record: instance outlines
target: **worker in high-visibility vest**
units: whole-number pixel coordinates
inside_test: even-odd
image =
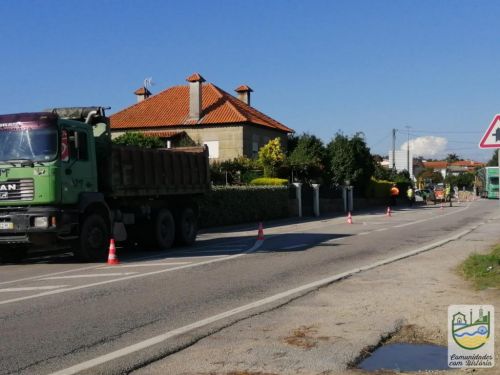
[[[394,183],[391,188],[390,191],[390,198],[391,196],[390,204],[391,206],[395,206],[397,203],[397,201],[396,200],[399,194],[399,189],[398,189],[396,184]]]
[[[449,204],[451,208],[452,205],[451,188],[451,184],[447,184],[445,188],[445,201],[448,200],[449,200]]]
[[[414,191],[411,185],[409,185],[406,194],[407,192],[407,196],[409,203],[409,205],[411,208],[414,202]]]

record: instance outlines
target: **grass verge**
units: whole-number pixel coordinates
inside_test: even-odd
[[[491,253],[483,255],[475,254],[468,257],[460,266],[460,270],[467,280],[471,281],[476,289],[484,289],[489,288],[500,289],[500,243],[492,249]]]

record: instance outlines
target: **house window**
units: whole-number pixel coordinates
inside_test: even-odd
[[[202,143],[208,147],[209,155],[209,159],[215,159],[219,158],[219,141],[205,141]]]

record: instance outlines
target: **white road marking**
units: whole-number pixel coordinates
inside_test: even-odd
[[[186,264],[190,264],[193,262],[161,262],[159,263],[147,263],[127,264],[123,264],[112,266],[105,266],[97,268],[97,269],[101,270],[108,269],[127,268],[144,267],[165,266],[180,265]]]
[[[329,240],[324,243],[328,243],[327,244],[329,243],[338,241],[346,238],[348,236],[344,236],[340,237],[337,237]]]
[[[272,303],[284,298],[290,297],[299,293],[303,293],[334,282],[352,275],[403,259],[440,246],[457,239],[469,233],[480,225],[461,232],[448,238],[408,252],[367,265],[309,283],[242,306],[227,311],[198,321],[151,338],[95,358],[56,372],[50,375],[71,375],[94,367],[153,346],[180,335],[246,311]]]
[[[287,250],[303,247],[308,246],[308,244],[296,244],[298,245],[294,245],[286,247],[281,248],[281,249],[286,250]]]
[[[399,228],[409,226],[415,224],[421,223],[426,221],[433,220],[437,218],[441,218],[447,216],[453,215],[461,212],[469,208],[467,207],[465,207],[461,209],[456,211],[452,211],[447,213],[439,214],[439,216],[435,216],[430,218],[422,219],[416,221],[410,222],[407,223],[394,226],[393,228]]]
[[[45,278],[40,278],[39,280],[47,281],[48,280],[72,279],[83,278],[87,278],[106,277],[125,276],[135,274],[138,272],[127,272],[125,273],[109,273],[87,274],[73,275],[61,276],[57,276]]]
[[[224,244],[220,245],[217,245],[218,248],[228,248],[241,247],[247,245],[246,243],[241,243],[242,242],[238,243],[230,244],[222,245]]]
[[[213,249],[211,250],[201,250],[193,252],[194,253],[202,253],[200,254],[209,253],[216,253],[225,252],[229,253],[236,252],[244,251],[244,249]]]
[[[203,256],[194,256],[176,257],[171,259],[180,260],[186,260],[199,259],[210,258],[219,257],[223,257],[226,255],[207,255]],[[196,253],[195,251],[194,253]]]
[[[373,232],[370,231],[368,232],[363,232],[356,234],[362,236],[364,235],[367,235]]]
[[[65,288],[57,290],[44,292],[38,294],[1,301],[0,300],[0,305],[12,303],[41,297],[63,293],[70,291],[79,290],[97,286],[109,284],[117,282],[150,276],[174,271],[184,269],[196,267],[208,264],[230,260],[237,258],[258,250],[264,242],[263,240],[257,240],[252,248],[242,253],[204,261],[197,263],[179,266],[177,267],[142,273],[132,275],[115,279],[107,280],[88,284]]]
[[[181,269],[199,266],[225,260],[229,260],[255,251],[261,246],[262,241],[258,240],[252,248],[242,253],[228,256],[229,255],[222,255],[200,256],[199,258],[212,258],[209,260],[194,264],[186,265],[163,270],[156,271],[138,275],[134,275],[122,278],[109,280],[70,288],[66,288],[59,290],[46,292],[24,297],[17,298],[3,301],[0,301],[0,305],[41,297],[48,295],[56,294],[74,290],[82,289],[135,278],[140,277],[144,277],[160,273],[174,271]],[[95,265],[88,267],[84,267],[76,269],[59,272],[38,276],[31,277],[4,282],[0,282],[0,285],[24,281],[39,279],[42,277],[92,269],[96,269],[103,266],[99,265]],[[470,208],[470,204],[461,209],[456,211],[453,211],[444,215],[439,215],[426,219],[419,220],[410,223],[402,224],[404,226],[420,223],[429,220],[433,220],[448,215],[454,214]],[[344,237],[339,237],[326,241],[327,244],[333,242],[344,239]],[[384,231],[390,228],[381,228],[372,232]],[[199,257],[189,257],[174,258],[177,259],[191,259]],[[145,257],[140,259],[155,259],[156,257]],[[267,238],[273,237],[277,235],[267,235]],[[333,218],[328,220],[331,221],[340,218]],[[292,227],[299,226],[297,225],[292,225]],[[317,223],[315,227],[317,228]]]
[[[0,285],[16,283],[17,282],[27,281],[40,279],[42,277],[47,277],[64,274],[72,272],[76,272],[81,271],[99,268],[101,266],[92,265],[94,266],[90,266],[78,268],[75,269],[46,274],[35,276],[19,279],[8,281],[0,282]]]
[[[48,286],[28,287],[8,288],[0,289],[0,293],[5,292],[19,292],[24,291],[43,290],[49,290],[58,289],[66,287],[66,285],[60,285],[56,286]]]

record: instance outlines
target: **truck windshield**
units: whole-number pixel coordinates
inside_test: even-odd
[[[18,127],[0,127],[0,161],[5,162],[21,161],[44,162],[54,160],[57,155],[57,144],[58,136],[57,129],[49,127],[40,127],[30,126],[24,127],[21,125]]]

